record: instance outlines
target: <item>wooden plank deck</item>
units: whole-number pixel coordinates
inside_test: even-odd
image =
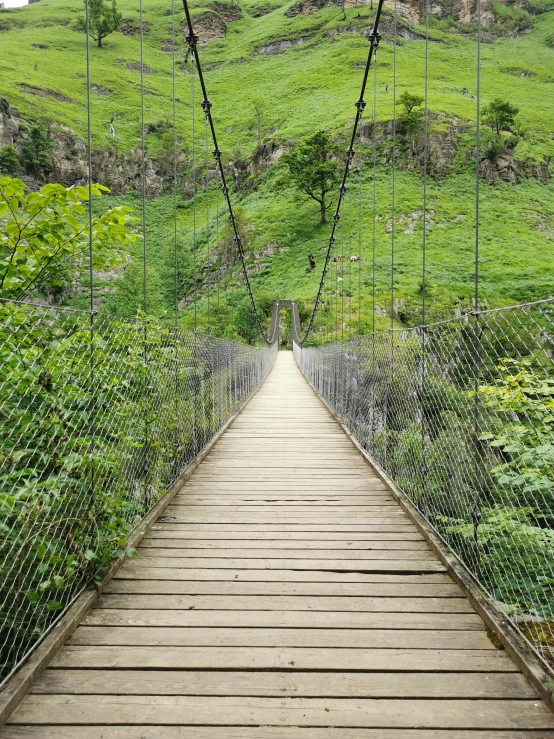
[[[266,382],[154,526],[137,559],[127,562],[1,733],[3,739],[237,739],[497,739],[554,737],[554,718],[503,651],[494,648],[481,621],[405,513],[371,470],[301,376],[291,353],[282,352]]]

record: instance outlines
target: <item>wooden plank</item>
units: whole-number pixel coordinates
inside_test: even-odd
[[[164,571],[165,579],[160,579],[159,573],[154,574],[151,579],[118,579],[113,581],[104,589],[105,593],[163,594],[214,595],[282,595],[361,597],[459,597],[460,592],[456,585],[415,584],[401,582],[397,583],[320,583],[271,582],[203,581],[173,580],[173,570],[169,569]]]
[[[239,547],[241,555],[251,550],[258,556],[268,556],[262,553],[267,551],[266,547],[271,547],[271,551],[302,551],[312,550],[316,552],[318,557],[322,556],[321,551],[328,552],[333,551],[333,556],[343,553],[378,551],[392,553],[396,551],[405,551],[430,552],[429,548],[425,541],[406,541],[400,540],[371,542],[365,541],[328,541],[324,540],[308,541],[283,541],[276,539],[268,541],[252,540],[245,539],[240,541],[219,539],[213,540],[191,540],[185,537],[170,537],[166,538],[150,537],[142,543],[148,548],[175,548],[179,551],[187,550],[194,552],[195,556],[199,556],[198,551],[213,550],[222,551],[225,557],[230,550],[235,551],[231,547]]]
[[[343,611],[438,613],[471,613],[472,611],[465,598],[391,598],[353,597],[345,598],[325,596],[159,596],[140,595],[134,596],[122,594],[105,594],[98,599],[95,609],[117,608],[172,610],[179,609],[228,610],[329,611],[337,613]]]
[[[346,560],[350,561],[359,560],[367,561],[372,560],[383,560],[389,563],[394,560],[405,560],[410,556],[414,556],[419,561],[435,561],[434,554],[426,548],[421,548],[412,555],[406,549],[329,549],[282,549],[277,547],[273,548],[229,548],[217,547],[205,549],[180,546],[173,541],[173,546],[168,547],[158,546],[141,547],[137,549],[139,556],[145,559],[158,558],[178,559],[197,558],[254,559],[267,559],[313,560]]]
[[[68,645],[53,659],[52,666],[59,668],[176,669],[301,670],[347,670],[421,672],[433,671],[460,672],[517,672],[514,665],[504,652],[496,650],[402,649],[299,648],[225,647],[141,647],[108,646],[78,647]]]
[[[372,525],[377,526],[398,524],[409,520],[393,512],[386,515],[373,515],[366,513],[343,513],[335,515],[328,513],[284,513],[280,512],[278,516],[281,525],[292,524],[297,526],[302,524],[318,526],[331,524],[337,528],[351,524],[355,521],[360,525]],[[275,522],[276,512],[264,509],[258,515],[254,512],[246,513],[235,512],[227,514],[207,511],[196,513],[188,512],[186,508],[173,508],[165,514],[164,521],[171,520],[175,522],[190,524],[254,524],[271,524]]]
[[[189,529],[180,530],[166,526],[154,526],[149,533],[149,541],[156,539],[170,539],[185,540],[189,542],[200,541],[215,543],[221,541],[240,541],[241,545],[246,542],[258,542],[262,545],[269,546],[268,542],[286,542],[295,547],[297,542],[305,544],[314,544],[325,543],[325,545],[368,543],[379,542],[396,543],[400,544],[412,542],[425,542],[423,536],[416,532],[388,532],[372,531],[366,534],[355,532],[348,533],[332,532],[327,533],[296,531],[282,531],[278,532],[264,531],[245,532],[239,531],[220,532],[218,537],[217,532],[207,534]]]
[[[186,558],[170,557],[164,558],[151,555],[141,557],[141,563],[144,567],[205,568],[254,569],[293,569],[346,571],[379,572],[404,572],[408,573],[431,572],[445,572],[445,567],[434,559],[387,560],[371,559],[358,560],[354,559],[307,559],[303,560],[293,559],[278,559],[224,558],[208,557],[204,558],[192,557]]]
[[[396,583],[400,582],[414,584],[428,583],[437,584],[452,584],[450,578],[446,574],[431,573],[415,574],[397,573],[341,572],[309,570],[250,570],[246,569],[236,570],[220,568],[197,569],[151,568],[143,568],[142,563],[135,560],[128,560],[118,573],[117,579],[167,579],[170,570],[172,580],[209,581],[257,582],[330,583]]]
[[[371,533],[375,532],[392,533],[412,532],[417,533],[417,527],[407,518],[391,524],[375,524],[371,523],[359,524],[322,523],[318,524],[304,523],[275,523],[275,516],[271,523],[220,522],[216,523],[188,523],[173,516],[164,516],[158,519],[157,524],[165,528],[176,531],[191,530],[202,532],[224,533],[228,531],[239,531],[248,535],[252,532],[306,532],[343,534],[344,533]]]
[[[397,503],[391,498],[384,497],[380,498],[370,498],[365,494],[357,496],[309,496],[298,494],[295,498],[290,495],[277,495],[266,493],[251,495],[218,495],[214,494],[201,496],[180,495],[174,501],[175,506],[183,505],[190,506],[230,506],[236,507],[249,506],[255,506],[259,509],[259,505],[278,507],[312,507],[316,505],[324,507],[330,506],[337,507],[347,506],[368,509],[372,511],[397,507]]]
[[[110,725],[108,735],[105,726],[84,725],[67,727],[57,725],[52,727],[40,725],[30,726],[12,724],[2,732],[2,739],[222,739],[223,735],[221,727],[200,726],[179,726],[141,725],[139,735],[136,727]],[[548,730],[527,731],[511,729],[507,731],[488,729],[484,731],[448,729],[364,729],[341,728],[340,739],[552,739],[552,732]],[[254,727],[236,727],[224,726],[224,739],[337,739],[337,730],[333,728],[273,727],[266,726]]]
[[[263,515],[285,515],[300,516],[304,515],[313,516],[315,510],[317,517],[321,515],[346,518],[352,516],[356,517],[361,516],[403,518],[405,514],[398,511],[398,507],[389,503],[361,504],[357,503],[349,505],[344,505],[330,502],[316,506],[307,504],[303,501],[299,501],[296,505],[272,505],[268,502],[263,504]],[[179,512],[179,508],[194,515],[205,512],[209,515],[220,515],[224,517],[235,514],[247,515],[253,513],[260,517],[262,505],[249,503],[239,504],[232,502],[220,504],[216,503],[190,504],[181,499],[172,503],[169,514],[174,511]],[[274,509],[279,507],[278,512]]]
[[[475,613],[406,612],[305,611],[203,610],[190,609],[182,610],[134,609],[130,608],[118,609],[93,609],[82,622],[86,625],[116,626],[221,627],[290,628],[356,628],[462,630],[483,630],[483,623]]]
[[[374,672],[370,673],[338,672],[305,673],[299,672],[261,672],[257,673],[233,671],[126,671],[63,669],[48,669],[34,688],[33,693],[56,694],[183,695],[224,695],[367,698],[466,698],[533,699],[536,695],[522,676],[516,673],[404,673]]]
[[[293,545],[298,541],[305,543],[314,543],[325,542],[327,545],[341,543],[353,544],[357,542],[425,542],[424,537],[416,531],[388,532],[375,531],[367,532],[322,532],[316,531],[310,532],[286,531],[270,532],[262,531],[258,532],[235,530],[237,531],[222,531],[218,529],[209,532],[197,531],[190,527],[179,527],[167,525],[156,525],[149,530],[149,540],[158,539],[185,539],[189,541],[202,540],[208,542],[239,540],[243,542],[288,541]]]
[[[220,647],[320,647],[368,649],[382,648],[405,649],[441,649],[490,650],[495,649],[484,631],[476,631],[355,629],[249,628],[161,627],[107,627],[81,626],[71,637],[69,644],[73,646],[90,646],[94,645],[111,646],[197,646]]]

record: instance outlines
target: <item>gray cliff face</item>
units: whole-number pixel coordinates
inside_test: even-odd
[[[0,147],[8,145],[12,145],[17,146],[22,137],[20,112],[17,109],[11,106],[6,98],[0,97]]]
[[[47,181],[59,182],[67,186],[88,182],[88,167],[87,148],[85,142],[75,134],[71,128],[62,125],[51,131],[53,150],[50,157],[51,171],[43,182],[25,175],[21,176],[30,189],[38,189]],[[109,187],[113,194],[123,194],[132,190],[142,191],[142,169],[140,148],[122,156],[115,145],[110,148],[101,148],[93,151],[92,160],[92,179]],[[0,147],[12,145],[18,148],[27,135],[30,124],[22,119],[18,110],[9,104],[5,98],[0,98]],[[166,180],[152,161],[147,159],[145,166],[145,190],[147,198],[156,198],[162,193]]]

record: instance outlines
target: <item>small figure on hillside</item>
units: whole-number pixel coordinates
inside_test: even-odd
[[[388,83],[385,88],[385,92],[388,93]]]
[[[350,262],[353,263],[361,261],[361,257],[358,255],[352,255],[350,258]]]
[[[110,119],[110,125],[109,132],[113,139],[116,135],[115,129],[113,124],[114,120],[114,116],[112,115]]]
[[[309,266],[309,271],[311,272],[315,269],[316,265],[316,262],[313,254],[311,252],[308,256]]]
[[[475,99],[473,95],[470,93],[468,88],[467,87],[463,87],[465,88],[462,88],[462,93],[464,96],[468,96],[474,99]]]
[[[34,71],[38,71],[38,65],[36,62],[34,66]]]

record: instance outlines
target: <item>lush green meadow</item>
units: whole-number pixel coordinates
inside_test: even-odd
[[[236,21],[226,21],[226,36],[199,46],[224,160],[248,162],[257,145],[252,101],[264,100],[263,138],[285,148],[318,130],[329,130],[342,147],[350,130],[367,50],[366,32],[375,13],[366,5],[346,9],[346,22],[339,7],[326,7],[311,15],[285,16],[289,3],[264,3],[265,15],[258,17],[260,1],[242,0]],[[174,308],[174,252],[177,248],[179,302],[194,295],[194,272],[201,324],[206,314],[208,282],[212,307],[224,244],[223,213],[215,226],[216,183],[204,190],[205,133],[198,87],[195,110],[198,195],[191,200],[192,149],[191,72],[180,27],[183,12],[176,2],[174,22],[170,3],[152,2],[144,6],[144,108],[147,156],[160,150],[162,129],[172,122],[172,96],[175,83],[177,138],[186,159],[186,187],[180,184],[176,207],[177,240],[174,244],[174,204],[171,192],[146,203],[146,246],[150,310],[157,313]],[[372,326],[371,282],[375,272],[377,326],[388,323],[391,303],[395,320],[414,324],[420,319],[423,224],[423,176],[410,162],[398,138],[395,190],[394,253],[392,249],[392,177],[390,139],[378,145],[375,207],[373,201],[373,158],[371,144],[367,139],[355,164],[355,181],[349,191],[335,250],[346,258],[342,268],[330,274],[326,288],[327,303],[345,293],[347,324],[356,327],[358,304],[362,306],[362,327]],[[455,142],[459,155],[440,178],[430,173],[427,192],[426,289],[431,318],[449,315],[472,299],[475,261],[475,190],[473,137],[476,114],[476,29],[431,18],[429,52],[429,95],[430,131],[440,146]],[[84,140],[87,136],[85,35],[74,29],[83,12],[80,0],[43,0],[24,9],[0,11],[0,91],[28,122],[48,119]],[[499,305],[546,297],[554,293],[554,184],[523,176],[517,184],[480,182],[479,267],[482,304]],[[231,196],[242,209],[248,241],[248,264],[256,294],[313,302],[330,228],[318,224],[316,203],[306,201],[286,184],[284,168],[277,164],[253,173]],[[498,14],[497,38],[485,33],[482,48],[481,104],[501,96],[520,108],[513,160],[533,164],[554,158],[554,12],[533,15],[531,31],[514,37],[508,34],[511,10],[508,6]],[[122,158],[141,145],[139,35],[116,33],[107,38],[102,49],[90,46],[92,93],[91,119],[94,150],[116,147]],[[424,93],[425,43],[419,26],[414,40],[399,41],[396,48],[397,98],[404,91]],[[133,312],[142,301],[139,274],[143,246],[139,239],[132,255],[135,266],[121,280],[96,281],[107,310]],[[383,124],[393,118],[393,74],[395,47],[386,32],[378,54],[376,98],[377,118]],[[139,26],[138,4],[126,0],[118,5],[126,22]],[[275,54],[259,53],[270,43],[299,40],[303,42]],[[141,221],[141,198],[133,193],[113,199],[133,206]],[[194,17],[201,18],[210,6],[194,2]],[[237,266],[226,282],[231,291],[240,279]],[[370,77],[366,120],[373,106],[373,83]],[[312,251],[318,267],[310,274],[307,256]],[[180,312],[182,322],[190,325],[191,307]],[[362,263],[348,264],[349,254],[362,255]],[[230,5],[211,5],[222,14],[230,12]],[[193,221],[196,225],[196,271],[194,264]],[[391,28],[390,12],[385,10],[384,29]],[[117,133],[114,140],[108,132],[111,118]],[[394,303],[390,299],[394,259]],[[175,27],[175,56],[170,50]]]

